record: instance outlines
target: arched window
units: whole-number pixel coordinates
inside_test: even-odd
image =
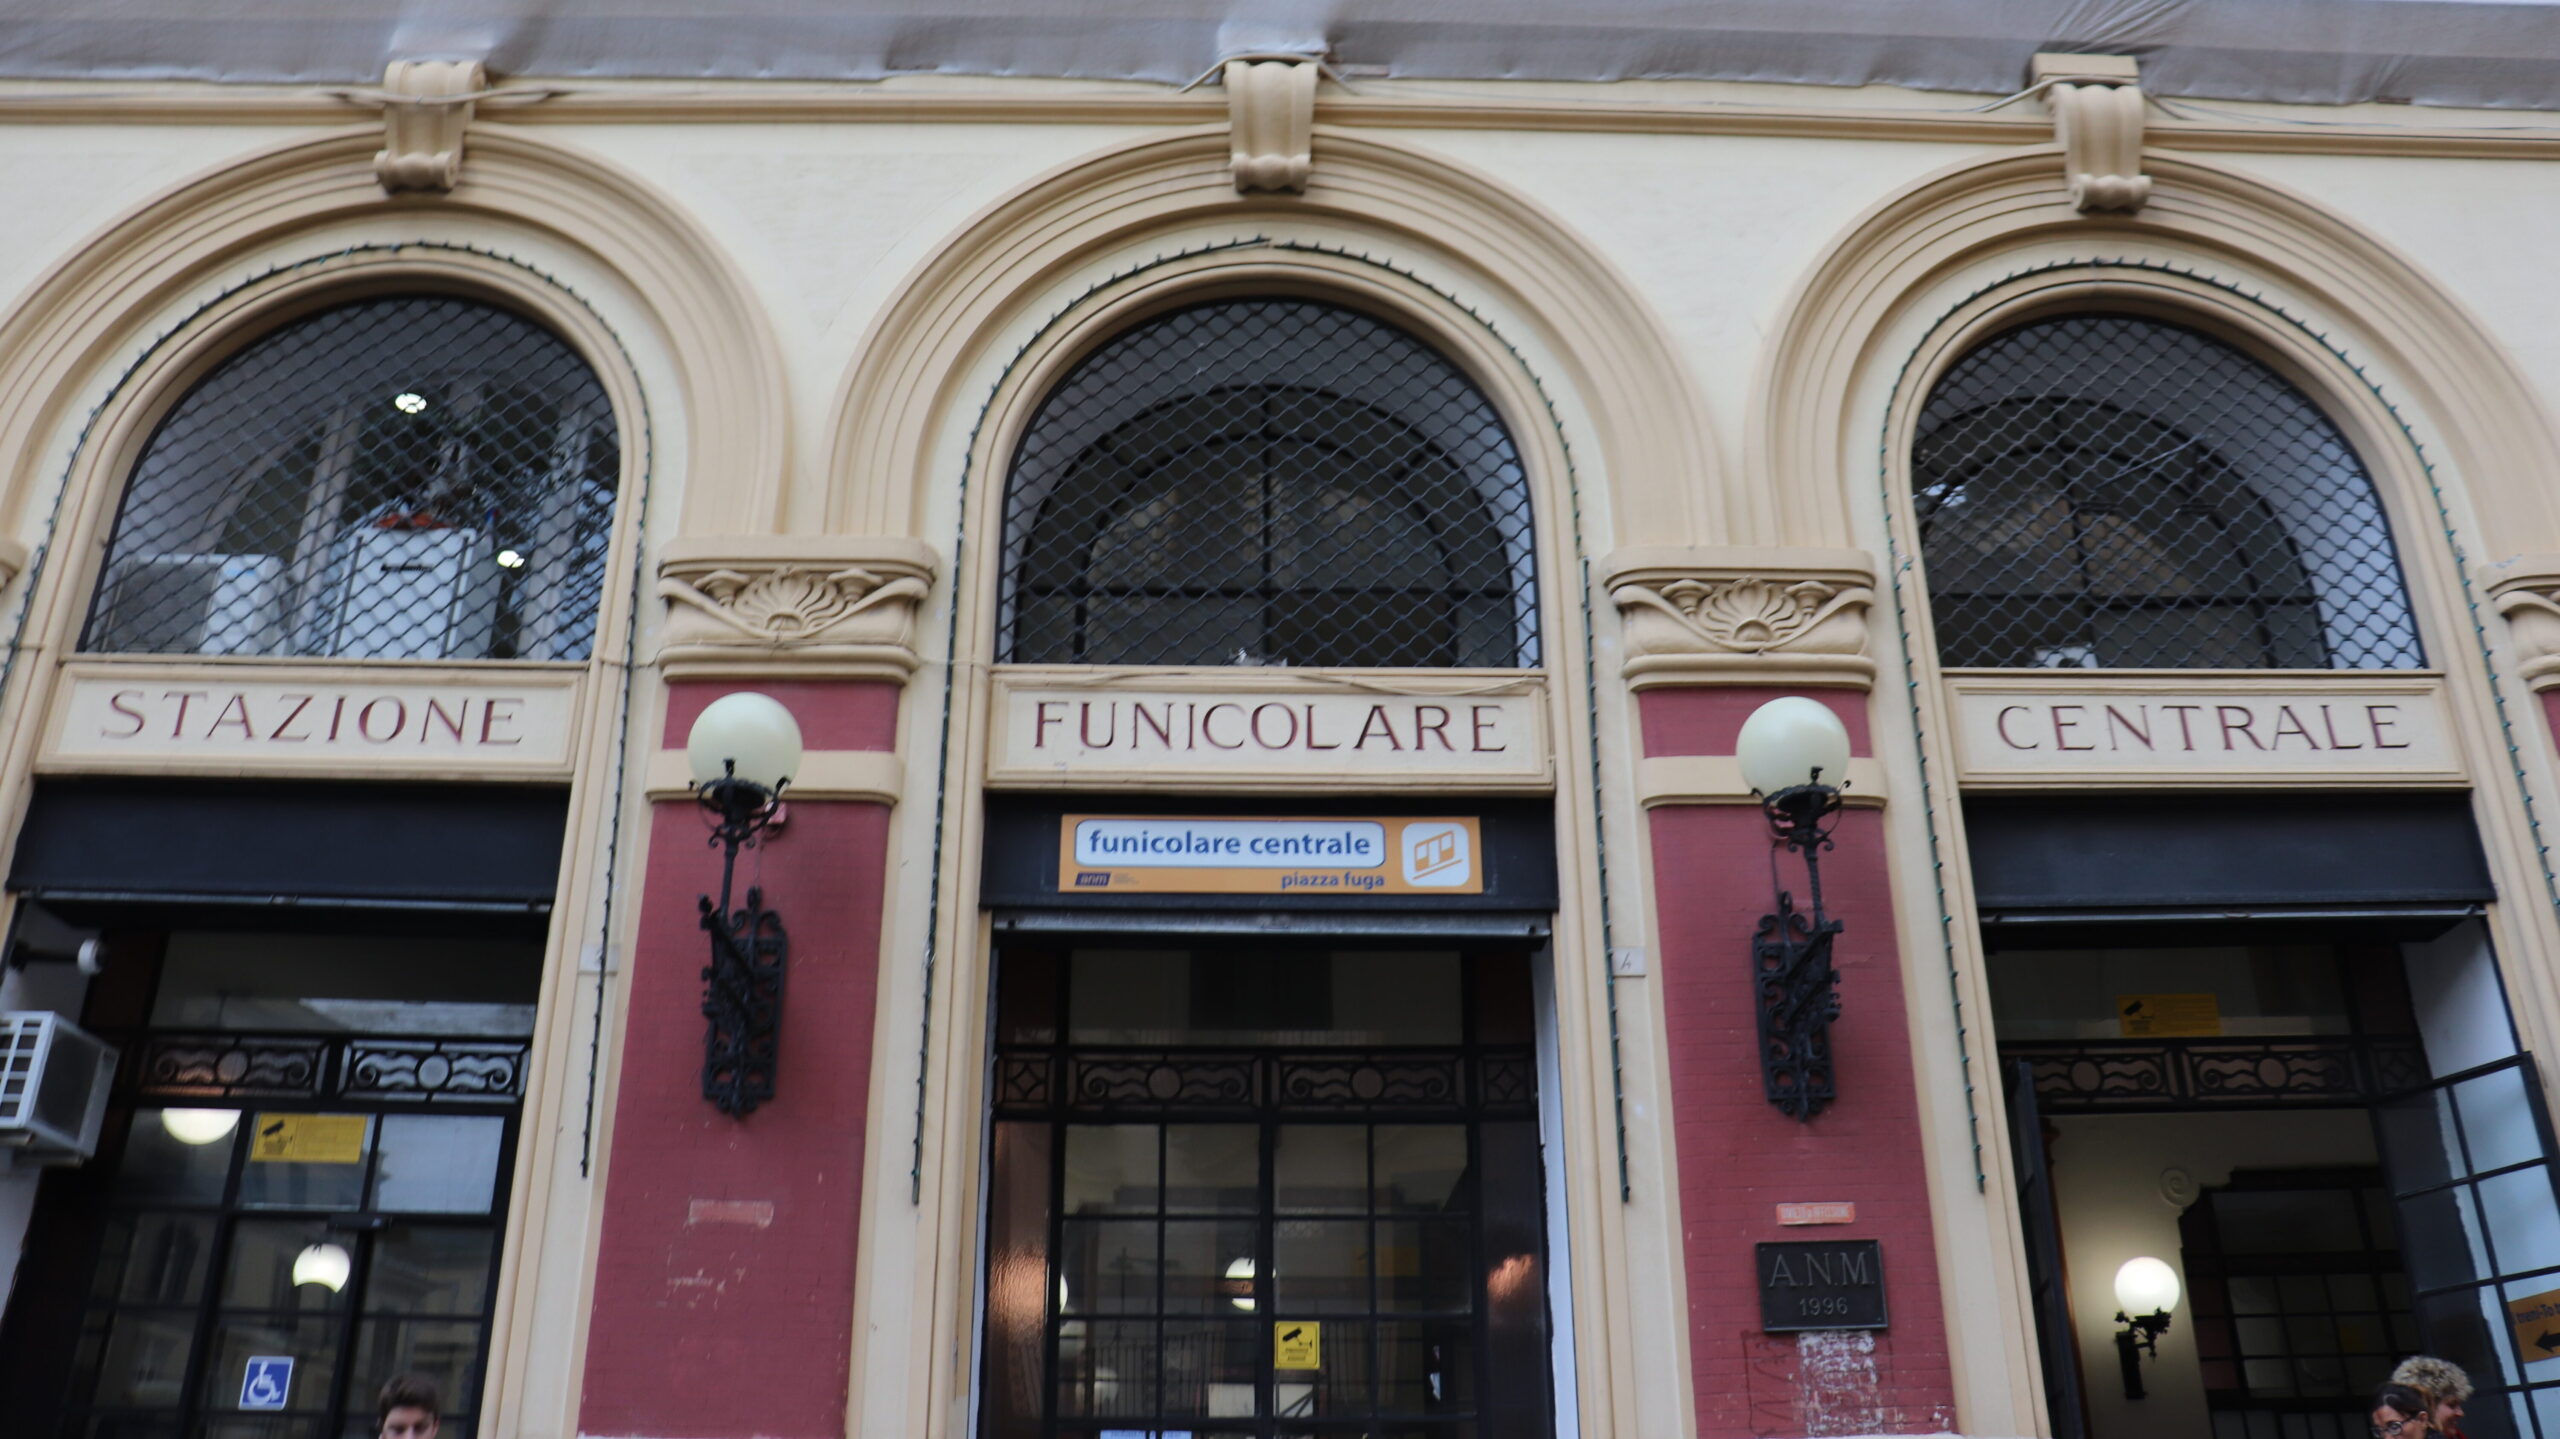
[[[1119,335],[1074,368],[1041,405],[1015,457],[1007,494],[1000,650],[1012,662],[1211,665],[1527,667],[1538,663],[1531,513],[1527,481],[1509,436],[1486,398],[1442,356],[1388,323],[1339,306],[1286,298],[1209,303],[1160,316]]]
[[[2027,324],[1996,335],[1963,357],[1937,385],[1920,414],[1913,458],[1915,496],[1941,661],[1948,666],[2015,667],[2401,669],[2424,660],[2387,521],[2370,475],[2336,426],[2296,387],[2229,345],[2176,325],[2129,317],[2077,316]]]
[[[177,403],[152,436],[134,470],[107,556],[85,639],[89,651],[366,658],[580,660],[591,654],[621,466],[613,414],[597,375],[564,341],[530,320],[488,304],[441,296],[370,299],[319,311],[271,332],[218,365]]]

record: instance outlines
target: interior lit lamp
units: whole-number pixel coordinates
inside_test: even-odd
[[[195,1108],[169,1108],[162,1111],[161,1122],[165,1131],[179,1142],[194,1146],[206,1145],[225,1139],[235,1131],[240,1117],[239,1111],[230,1109]]]
[[[1257,1270],[1255,1260],[1248,1256],[1234,1259],[1225,1267],[1223,1290],[1229,1295],[1232,1306],[1239,1310],[1250,1311],[1256,1307],[1254,1288]]]
[[[305,1247],[296,1257],[292,1271],[293,1284],[297,1287],[318,1284],[334,1293],[342,1291],[351,1273],[351,1257],[346,1249],[334,1243],[322,1242]]]
[[[393,402],[394,407],[403,413],[413,415],[423,412],[429,405],[424,396],[414,392],[402,392],[394,397]]]
[[[2180,1299],[2181,1287],[2178,1272],[2162,1260],[2148,1256],[2132,1258],[2119,1268],[2113,1284],[2119,1308],[2116,1321],[2125,1326],[2115,1336],[2127,1399],[2145,1398],[2139,1365],[2142,1354],[2156,1355],[2156,1340],[2171,1327],[2170,1313]]]

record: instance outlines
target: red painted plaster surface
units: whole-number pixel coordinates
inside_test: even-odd
[[[1753,806],[1663,806],[1650,814],[1662,954],[1655,971],[1665,1015],[1699,1434],[1706,1439],[1829,1432],[1929,1433],[1953,1428],[1952,1378],[1937,1274],[1881,815],[1872,809],[1846,812],[1823,864],[1826,909],[1847,926],[1835,949],[1843,1011],[1832,1030],[1838,1102],[1808,1124],[1784,1117],[1762,1095],[1748,941],[1772,901],[1769,831]],[[1811,1238],[1877,1238],[1882,1246],[1892,1327],[1875,1335],[1872,1354],[1825,1352],[1810,1371],[1795,1336],[1761,1333],[1754,1244]],[[1641,700],[1649,753],[1729,753],[1742,717],[1777,692],[1696,689],[1648,691]],[[1857,1223],[1815,1231],[1779,1225],[1775,1206],[1795,1202],[1853,1202]],[[1815,693],[1849,718],[1856,748],[1867,749],[1862,695]],[[1781,856],[1778,877],[1803,900],[1801,860]]]
[[[2555,737],[2560,737],[2560,689],[2542,691],[2540,698],[2548,723]]]
[[[769,695],[791,710],[802,731],[804,747],[809,750],[894,750],[900,688],[886,683],[848,683],[821,681],[683,681],[670,684],[662,742],[667,749],[683,749],[695,718],[714,700],[732,692],[749,690]]]
[[[1865,693],[1845,690],[1790,690],[1766,687],[1691,686],[1646,690],[1639,695],[1639,711],[1646,753],[1650,756],[1733,755],[1740,727],[1754,710],[1771,699],[1798,692],[1825,704],[1841,717],[1850,735],[1853,755],[1871,754]]]
[[[785,829],[739,858],[739,887],[757,883],[788,928],[791,951],[775,1098],[741,1121],[722,1116],[701,1098],[701,978],[708,941],[698,922],[697,896],[718,884],[719,862],[695,806],[679,801],[656,806],[634,950],[624,970],[630,993],[579,1427],[583,1433],[718,1439],[836,1439],[844,1433],[858,1222],[890,811],[879,804],[794,801]],[[707,701],[737,688],[757,688],[793,707],[810,748],[883,748],[891,742],[898,693],[887,685],[679,684],[670,698],[668,731],[677,741]]]

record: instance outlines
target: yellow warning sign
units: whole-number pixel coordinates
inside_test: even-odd
[[[363,1162],[368,1116],[343,1114],[266,1114],[258,1115],[250,1156],[251,1161],[333,1164],[355,1164]]]
[[[1274,1368],[1278,1370],[1315,1370],[1320,1368],[1320,1324],[1312,1321],[1281,1321],[1274,1324]]]
[[[2217,995],[2209,992],[2115,996],[2122,1037],[2208,1037],[2222,1034]]]
[[[2517,1346],[2528,1364],[2560,1356],[2560,1290],[2552,1290],[2508,1302],[2507,1307]]]

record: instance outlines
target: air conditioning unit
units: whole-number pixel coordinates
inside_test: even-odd
[[[482,532],[470,529],[367,529],[355,529],[340,540],[314,650],[322,654],[352,658],[438,659],[485,658],[491,651],[502,573],[484,547]]]
[[[272,555],[162,554],[133,557],[115,569],[102,622],[102,647],[129,652],[228,655],[276,654],[285,650],[285,561]]]
[[[10,1168],[75,1164],[95,1153],[117,1062],[117,1051],[52,1011],[0,1011],[0,1153],[8,1154]]]

